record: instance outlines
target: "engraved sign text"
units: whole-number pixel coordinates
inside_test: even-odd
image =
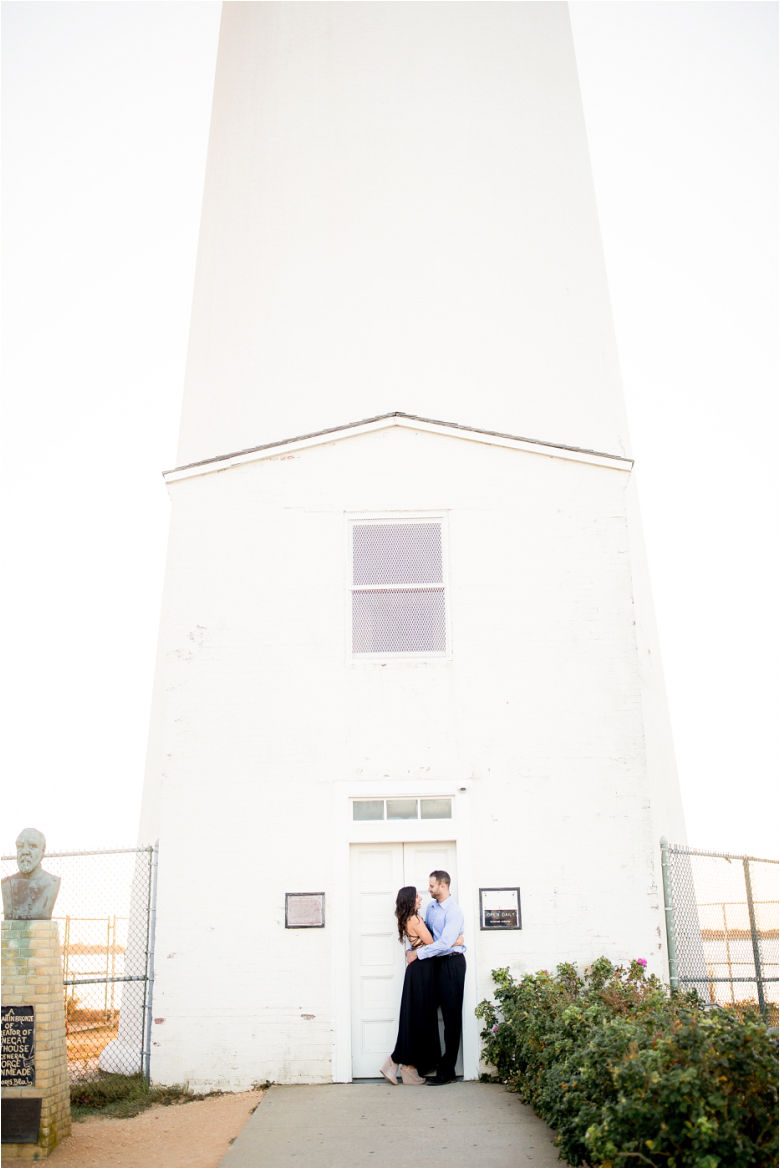
[[[3,1005],[2,1010],[2,1087],[18,1087],[33,1086],[35,1082],[34,1006]]]

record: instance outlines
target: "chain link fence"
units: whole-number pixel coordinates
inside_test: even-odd
[[[756,1004],[766,1019],[776,1026],[778,1019],[778,861],[700,850],[669,843],[662,837],[661,846],[671,989],[695,989],[703,1002],[720,1005]]]
[[[98,1078],[101,1072],[148,1076],[153,979],[154,915],[157,857],[155,846],[100,851],[45,853],[43,864],[46,871],[62,878],[53,918],[58,924],[63,968],[69,1077],[72,1084]],[[16,855],[2,857],[2,877],[16,872]]]

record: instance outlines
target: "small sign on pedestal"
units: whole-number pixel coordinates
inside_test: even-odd
[[[20,1087],[35,1086],[35,1022],[33,1006],[18,1006],[8,1004],[1,1007],[2,1027],[2,1087]]]
[[[43,1102],[42,1097],[27,1097],[17,1099],[7,1098],[2,1100],[2,1144],[38,1144]]]

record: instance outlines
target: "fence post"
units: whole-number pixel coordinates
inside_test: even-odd
[[[147,1024],[147,1017],[150,1012],[150,1007],[148,999],[148,976],[150,949],[150,911],[152,892],[152,866],[153,850],[151,845],[145,851],[147,855],[146,894],[146,935],[145,940],[143,992],[141,1018],[140,1055],[140,1067],[142,1079],[148,1084],[147,1070],[148,1058],[147,1043],[146,1038],[149,1031]]]
[[[670,986],[672,993],[677,993],[679,987],[673,901],[671,877],[669,867],[669,843],[666,837],[662,836],[660,840],[663,889],[669,970]]]
[[[726,950],[729,979],[731,999],[733,1005],[735,1001],[733,975],[733,966],[729,942],[729,931],[728,920],[726,912],[726,903],[721,903],[722,912],[724,927],[724,935]]]
[[[116,975],[116,961],[117,931],[116,924],[118,915],[114,914],[112,923],[113,935],[113,943],[111,953],[111,990],[110,994],[111,1008],[111,1019],[112,1025],[115,1021],[115,984],[114,979]]]
[[[749,863],[748,857],[744,857],[743,862],[751,935],[759,1005],[762,1016],[766,1017],[766,1006],[763,985],[763,978],[758,933],[756,922]]]
[[[104,996],[104,1021],[108,1021],[109,982],[110,972],[111,950],[111,917],[109,913],[107,917],[107,934],[106,957],[106,978]]]
[[[143,1072],[146,1083],[150,1082],[151,1031],[153,1007],[154,973],[154,958],[156,927],[156,905],[159,841],[155,841],[151,855],[150,890],[149,903],[147,961],[147,977],[145,998],[146,1002],[146,1011],[144,1045],[144,1057]]]
[[[69,972],[70,942],[70,915],[66,915],[65,919],[64,938],[64,943],[63,947],[64,953],[64,971],[63,978],[67,979]]]
[[[63,980],[67,979],[68,975],[70,939],[70,916],[66,915],[65,920],[63,950]],[[68,987],[64,980],[63,988],[64,992],[65,1018],[65,1024],[66,1038],[70,1033],[70,1014],[68,1008]],[[74,993],[71,989],[71,996]]]

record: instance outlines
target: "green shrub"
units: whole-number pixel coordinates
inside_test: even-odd
[[[497,1073],[483,1078],[502,1081],[545,1120],[555,1132],[561,1155],[571,1166],[697,1166],[705,1168],[777,1165],[777,1031],[765,1024],[757,1010],[704,1009],[693,991],[672,997],[658,978],[645,976],[644,963],[637,959],[625,970],[600,957],[582,979],[571,964],[560,965],[555,976],[544,970],[515,981],[506,969],[494,970],[495,1002],[482,1001],[476,1013],[483,1021],[484,1059]]]

